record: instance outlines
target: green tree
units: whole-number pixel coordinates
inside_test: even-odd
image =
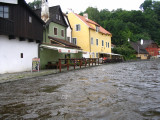
[[[98,23],[100,23],[100,14],[97,8],[89,7],[88,7],[84,13],[88,13],[88,18]]]
[[[85,13],[88,13],[90,19],[96,22],[102,26],[104,28],[112,33],[112,43],[116,45],[117,46],[121,46],[126,44],[129,37],[130,39],[130,40],[135,42],[141,39],[148,40],[152,40],[156,42],[160,45],[160,1],[146,0],[140,5],[141,10],[136,10],[128,11],[120,9],[115,10],[111,11],[104,9],[100,11],[99,12],[97,8],[89,7],[86,10],[86,11],[80,13],[82,16],[84,12]]]
[[[148,9],[152,9],[152,0],[145,0],[144,3],[143,2],[140,6],[141,10],[146,11]]]
[[[42,8],[41,7],[41,3],[42,5],[41,0],[34,0],[33,2],[29,2],[28,4],[33,10],[38,9]]]
[[[123,56],[125,60],[136,59],[135,50],[132,49],[130,45],[126,43],[127,44],[117,47],[113,48],[112,52],[113,51],[115,53],[123,55]]]

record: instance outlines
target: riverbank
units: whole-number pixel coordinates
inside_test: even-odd
[[[29,71],[23,72],[12,73],[0,74],[0,84],[3,83],[13,81],[26,79],[31,78],[43,76],[55,74],[59,73],[59,69],[48,69],[46,70],[41,70],[38,72],[33,72]],[[147,61],[160,60],[160,59],[150,59],[148,60],[133,60],[125,61],[122,63],[127,62],[134,62]],[[67,68],[63,68],[62,71],[63,72],[67,72]],[[81,69],[77,66],[76,70],[80,70]],[[84,67],[83,65],[82,69],[86,68],[90,68],[88,67]],[[68,71],[73,70],[75,69],[72,68]],[[104,65],[106,65],[109,63],[104,63]],[[114,64],[116,63],[111,63]],[[100,65],[102,65],[101,63]]]
[[[60,69],[48,69],[46,70],[41,70],[38,72],[34,72],[28,71],[22,72],[10,73],[0,74],[0,84],[2,83],[14,81],[26,79],[38,77],[50,75],[60,73],[59,70]],[[64,72],[67,72],[67,68],[64,68],[60,71]],[[89,68],[89,66],[86,67],[82,66],[81,69],[88,68]],[[80,70],[80,69],[77,65],[75,70]],[[74,70],[73,66],[69,71]],[[91,67],[95,67],[96,66],[91,66]],[[95,65],[97,66],[99,65]]]

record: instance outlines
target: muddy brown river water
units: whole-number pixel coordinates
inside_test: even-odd
[[[160,120],[160,60],[154,60],[152,61],[148,61],[134,62],[111,64],[95,67],[88,68],[84,69],[57,74],[30,79],[16,81],[0,84],[0,119],[13,120],[34,119],[34,120],[38,119],[57,120]]]

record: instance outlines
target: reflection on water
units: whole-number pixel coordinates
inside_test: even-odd
[[[160,87],[160,61],[156,60],[154,61],[146,61],[138,62],[122,63],[105,65],[81,70],[71,71],[67,73],[64,73],[37,78],[21,81],[17,81],[8,83],[0,84],[0,119],[58,119],[87,120],[93,119],[94,120],[100,119],[101,120],[139,120],[143,119],[152,120],[160,120],[160,93],[159,95]]]

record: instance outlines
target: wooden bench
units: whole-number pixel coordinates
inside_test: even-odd
[[[46,69],[58,69],[58,65],[59,67],[58,62],[51,61],[53,62],[48,62],[46,66]]]

